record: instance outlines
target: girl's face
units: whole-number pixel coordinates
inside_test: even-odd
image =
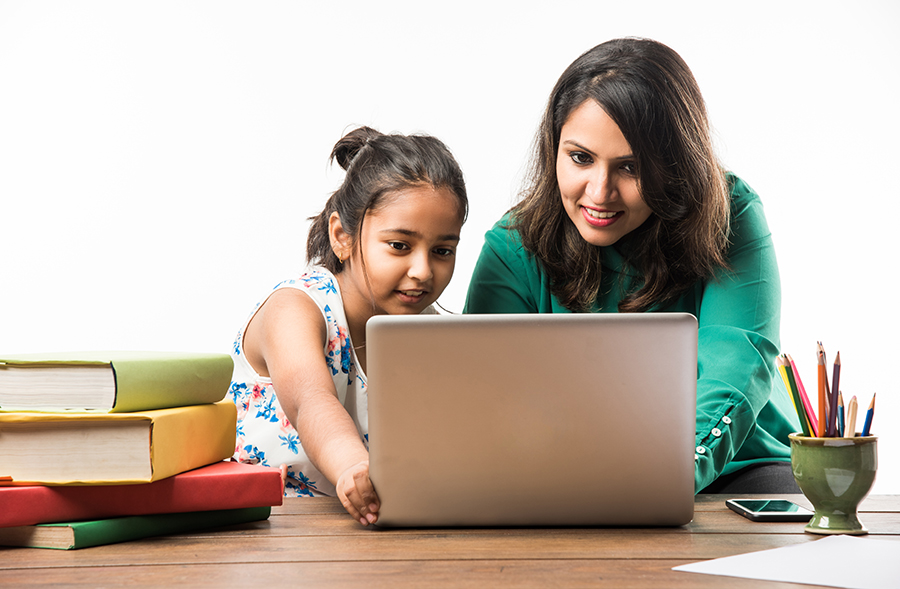
[[[642,224],[650,217],[651,211],[642,198],[637,182],[635,158],[629,145],[618,127],[595,100],[587,100],[572,112],[562,127],[556,166],[558,182],[564,208],[586,242],[596,246],[610,246]]]
[[[379,207],[366,213],[358,241],[345,265],[345,270],[339,276],[346,311],[357,319],[365,319],[374,314],[418,314],[436,300],[452,278],[462,223],[458,199],[447,188],[435,188],[429,184],[407,188],[385,196]]]

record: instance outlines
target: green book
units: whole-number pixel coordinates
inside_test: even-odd
[[[134,352],[118,351],[11,355],[0,358],[0,411],[87,412],[114,413],[133,412],[218,402],[224,398],[230,385],[234,363],[229,355],[220,353]]]
[[[157,536],[192,532],[212,528],[266,520],[270,516],[271,506],[210,511],[134,516],[80,522],[56,523],[0,528],[0,546],[36,547],[68,550],[109,544]]]

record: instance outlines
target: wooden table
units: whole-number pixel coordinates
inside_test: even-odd
[[[268,521],[201,533],[164,537],[72,551],[0,547],[0,586],[62,585],[107,586],[243,586],[268,588],[277,586],[394,588],[413,587],[760,587],[811,587],[671,571],[675,565],[812,541],[819,537],[803,533],[803,523],[752,523],[725,508],[723,496],[697,496],[694,522],[680,528],[448,529],[384,530],[363,527],[349,518],[335,499],[286,499]],[[873,536],[900,540],[900,496],[873,496],[863,502],[861,519]],[[809,506],[803,496],[791,496],[797,502]]]

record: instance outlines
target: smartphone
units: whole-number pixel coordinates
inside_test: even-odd
[[[774,500],[730,499],[725,503],[733,511],[753,521],[770,522],[776,521],[789,522],[808,522],[814,514],[809,510],[790,501],[779,499]]]

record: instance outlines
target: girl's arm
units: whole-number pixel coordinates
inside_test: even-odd
[[[320,309],[305,293],[292,289],[282,289],[272,294],[251,320],[244,337],[244,348],[249,362],[260,375],[269,377],[285,414],[297,431],[306,454],[312,462],[335,486],[339,497],[349,514],[365,525],[376,521],[379,501],[368,475],[368,454],[352,419],[339,401],[323,352],[326,339],[326,325]]]

